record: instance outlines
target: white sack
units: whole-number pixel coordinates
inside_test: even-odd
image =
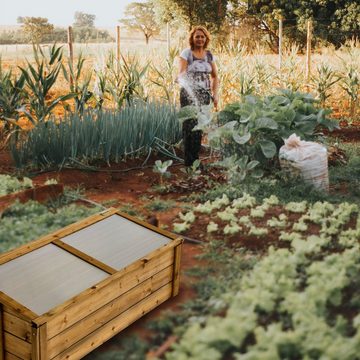
[[[313,142],[302,141],[296,134],[292,134],[289,138],[285,140],[285,144],[280,148],[279,157],[281,167],[291,171],[293,173],[300,176],[307,182],[313,184],[316,188],[328,191],[329,187],[328,172],[328,163],[327,150],[323,145]]]

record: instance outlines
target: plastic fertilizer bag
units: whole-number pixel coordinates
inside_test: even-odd
[[[295,175],[300,175],[305,181],[314,185],[314,187],[327,191],[329,190],[328,165],[327,149],[321,144],[313,142],[302,141],[296,134],[292,134],[289,138],[285,140],[285,144],[280,148],[279,157],[281,167],[289,171]]]

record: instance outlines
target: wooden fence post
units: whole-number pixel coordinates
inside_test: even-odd
[[[69,55],[69,60],[71,65],[71,69],[73,69],[74,54],[73,53],[73,35],[72,26],[69,26],[68,29],[68,37]],[[70,84],[72,87],[74,80],[72,76],[72,71],[70,71]]]
[[[120,27],[118,24],[117,29],[117,35],[116,42],[117,50],[116,54],[117,66],[118,74],[120,70],[120,59],[121,55],[120,48]]]
[[[279,70],[281,70],[282,64],[282,51],[283,33],[283,20],[281,17],[279,20],[279,40],[278,49],[279,47],[278,56],[278,66]]]
[[[308,20],[307,23],[307,38],[306,57],[306,69],[305,73],[306,75],[306,81],[309,82],[311,74],[311,45],[312,31],[312,27],[311,20]]]

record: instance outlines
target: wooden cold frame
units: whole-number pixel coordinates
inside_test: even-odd
[[[178,292],[181,248],[182,240],[170,233],[143,222],[112,208],[0,256],[0,350],[0,359],[39,359],[44,360],[77,359],[81,358],[139,318]],[[65,284],[59,284],[61,277],[56,277],[64,263],[69,267],[69,272],[62,276],[66,280],[72,272],[77,287],[67,289],[67,300],[63,297],[50,301],[43,301],[42,307],[28,298],[22,289],[26,288],[26,280],[20,288],[10,282],[2,280],[2,273],[21,280],[21,273],[17,268],[28,269],[32,264],[35,268],[28,270],[28,277],[35,273],[37,280],[30,281],[33,291],[43,291],[43,299],[45,286],[55,287],[48,292],[55,294],[57,289],[64,289]],[[54,254],[54,266],[46,286],[41,277],[41,266],[49,266],[48,260],[39,260],[41,254]],[[107,252],[97,245],[97,237],[102,237],[98,241],[112,249]],[[121,250],[124,245],[128,247],[134,246],[137,251]],[[120,231],[110,232],[112,226],[117,226]],[[104,229],[109,229],[110,236],[106,235]],[[127,239],[116,240],[123,235]],[[82,241],[85,236],[89,242]],[[63,260],[57,262],[56,257]]]

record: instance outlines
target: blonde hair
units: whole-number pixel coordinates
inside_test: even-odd
[[[205,44],[204,45],[204,49],[206,49],[210,41],[210,34],[207,29],[203,26],[197,26],[193,27],[189,34],[189,43],[191,50],[194,50],[194,40],[193,38],[196,31],[200,31],[203,32],[206,38]]]

